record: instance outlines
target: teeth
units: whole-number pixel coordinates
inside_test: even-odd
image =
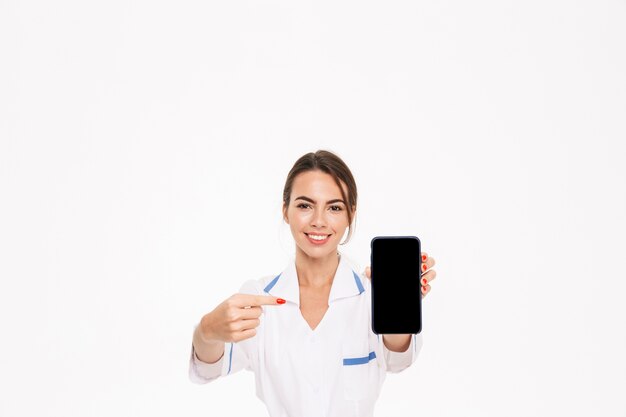
[[[318,241],[324,240],[329,236],[325,235],[313,235],[309,234],[308,236],[314,240],[320,240]]]

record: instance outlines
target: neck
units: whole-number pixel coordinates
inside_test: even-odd
[[[298,279],[300,286],[313,287],[319,288],[331,285],[339,263],[339,254],[334,252],[322,258],[312,258],[298,248],[296,252],[296,260],[295,260]]]

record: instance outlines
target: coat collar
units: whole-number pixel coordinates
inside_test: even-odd
[[[334,277],[329,296],[329,304],[335,300],[362,294],[365,290],[361,278],[352,268],[348,263],[344,256],[340,255],[339,263]],[[279,297],[299,305],[299,283],[295,264],[295,260],[292,259],[283,272],[274,278],[265,286],[264,291],[269,294]]]

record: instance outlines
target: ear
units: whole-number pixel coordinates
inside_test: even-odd
[[[286,224],[290,224],[289,223],[287,215],[287,206],[283,203],[282,211],[283,213],[283,220],[284,220]]]

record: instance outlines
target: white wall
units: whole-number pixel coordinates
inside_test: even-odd
[[[192,329],[198,319],[247,280],[281,271],[292,249],[287,226],[281,226],[280,201],[285,174],[300,155],[318,149],[333,149],[353,168],[360,194],[356,236],[343,252],[366,266],[370,239],[377,234],[416,234],[437,261],[438,277],[424,305],[424,349],[414,367],[388,378],[377,407],[377,416],[626,416],[626,322],[624,244],[626,229],[626,149],[626,4],[622,1],[331,1],[135,1],[9,1],[0,2],[0,414],[8,416],[166,416],[265,415],[265,407],[254,396],[253,374],[243,372],[207,386],[193,386],[186,377]]]

